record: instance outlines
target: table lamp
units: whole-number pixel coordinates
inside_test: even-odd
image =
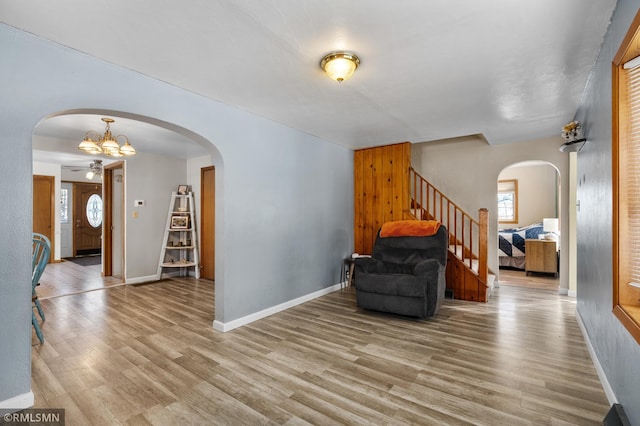
[[[558,218],[544,218],[543,223],[544,239],[551,240],[557,240],[558,235],[558,225],[559,223]]]

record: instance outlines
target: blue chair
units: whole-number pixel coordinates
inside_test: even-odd
[[[50,241],[46,236],[37,233],[33,233],[32,258],[32,302],[38,310],[39,315],[44,322],[45,316],[36,292],[36,288],[48,262],[50,257]],[[44,343],[44,337],[32,308],[32,324],[41,343]]]

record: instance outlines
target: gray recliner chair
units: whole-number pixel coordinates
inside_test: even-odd
[[[421,222],[427,227],[426,221],[397,221],[384,224],[377,236],[371,258],[356,258],[354,278],[358,306],[367,309],[420,318],[433,316],[438,312],[445,295],[445,270],[447,257],[448,237],[446,227],[434,221],[430,221],[432,235],[403,236],[401,232],[386,237],[384,231],[388,224],[395,225],[401,222],[420,227],[420,223],[416,225],[410,222]]]

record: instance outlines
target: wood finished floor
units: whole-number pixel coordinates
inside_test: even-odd
[[[500,285],[504,285],[524,287],[534,289],[552,291],[557,293],[559,288],[559,279],[550,274],[531,272],[528,276],[523,270],[516,270],[500,269],[499,272],[498,277]]]
[[[213,330],[214,285],[211,281],[180,278],[147,285],[117,287],[42,300],[48,320],[42,325],[46,341],[40,346],[34,333],[32,357],[32,388],[36,398],[35,408],[66,408],[66,425],[228,424],[233,425],[276,424],[306,424],[533,425],[600,424],[609,407],[575,318],[575,301],[551,292],[506,285],[504,281],[487,304],[447,300],[435,319],[415,320],[358,310],[353,288],[338,291],[224,334]]]
[[[101,265],[82,266],[70,261],[63,260],[60,262],[47,264],[39,285],[37,291],[39,299],[44,299],[95,290],[122,284],[122,279],[115,277],[103,277],[101,273],[102,269]]]

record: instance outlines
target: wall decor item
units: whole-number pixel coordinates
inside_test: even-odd
[[[171,218],[170,228],[173,229],[188,229],[189,227],[189,216],[185,215],[173,215]]]
[[[559,149],[562,152],[577,152],[581,150],[585,143],[587,139],[582,136],[582,124],[578,121],[573,121],[563,126],[561,134],[566,141]]]
[[[194,210],[194,196],[187,185],[179,185],[185,187],[187,192],[179,195],[176,191],[172,192],[164,235],[156,275],[159,281],[162,277],[162,272],[168,272],[182,276],[194,276],[197,280],[200,276],[199,257],[197,241],[196,221]]]

